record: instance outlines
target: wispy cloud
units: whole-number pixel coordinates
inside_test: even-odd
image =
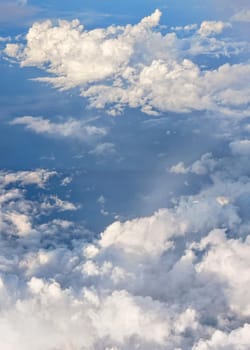
[[[88,122],[74,119],[70,119],[63,122],[54,123],[49,120],[42,117],[23,116],[16,118],[9,123],[12,125],[24,125],[27,129],[36,133],[41,134],[47,135],[51,137],[75,138],[81,139],[86,141],[91,138],[96,137],[100,137],[105,136],[108,132],[106,128],[98,127],[92,125],[88,125]]]
[[[40,10],[37,7],[29,5],[27,1],[23,0],[17,1],[12,0],[10,1],[0,1],[0,23],[2,26],[11,25],[20,25],[34,17]]]

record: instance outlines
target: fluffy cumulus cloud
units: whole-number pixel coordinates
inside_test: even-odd
[[[203,36],[209,36],[215,34],[220,34],[224,29],[229,27],[231,26],[230,23],[226,23],[221,21],[205,21],[203,22],[202,22],[200,27],[198,31],[199,34]]]
[[[123,350],[138,349],[227,350],[250,349],[249,319],[250,315],[249,289],[250,285],[249,269],[250,263],[249,251],[250,247],[250,220],[245,208],[250,204],[250,182],[244,165],[245,154],[235,152],[230,144],[228,155],[215,160],[212,154],[206,154],[188,167],[188,172],[210,176],[210,185],[202,187],[196,194],[179,197],[172,208],[160,209],[152,215],[122,222],[116,221],[110,225],[98,236],[91,239],[84,227],[76,227],[76,223],[49,216],[47,221],[39,222],[39,216],[66,210],[77,210],[75,205],[46,193],[47,183],[58,174],[39,169],[31,172],[1,173],[1,209],[0,232],[1,236],[0,287],[0,347],[7,350],[52,350],[115,349]],[[27,193],[29,186],[37,186],[46,192],[40,201],[29,200]],[[103,196],[97,200],[102,204],[106,204]]]
[[[134,108],[141,108],[144,113],[155,114],[166,111],[183,112],[189,112],[195,110],[203,110],[218,111],[229,114],[240,112],[241,116],[249,113],[247,106],[249,102],[249,80],[250,66],[248,62],[221,65],[216,69],[205,70],[195,62],[194,57],[201,54],[228,56],[238,54],[248,46],[243,43],[232,42],[226,38],[215,38],[225,29],[230,27],[229,23],[210,21],[204,21],[197,30],[192,30],[189,35],[184,38],[178,38],[175,32],[169,32],[164,35],[157,28],[162,14],[158,9],[153,14],[142,19],[138,24],[123,26],[113,26],[103,29],[86,30],[77,19],[71,22],[59,20],[58,25],[48,21],[33,24],[28,33],[24,44],[12,43],[7,44],[5,50],[6,55],[16,59],[22,67],[29,66],[36,66],[50,73],[48,77],[37,78],[38,80],[51,83],[57,88],[62,89],[79,88],[82,96],[88,99],[90,106],[97,108],[109,107],[109,114],[121,113],[126,106]]]
[[[183,162],[179,162],[178,164],[172,166],[169,170],[172,173],[178,174],[182,174],[193,173],[199,175],[204,175],[208,173],[213,171],[216,165],[216,160],[214,160],[211,153],[207,153],[203,155],[202,155],[201,159],[196,161],[192,164],[186,168]]]

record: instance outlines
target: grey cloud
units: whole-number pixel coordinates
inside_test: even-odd
[[[0,21],[1,25],[5,26],[10,24],[19,25],[24,22],[33,17],[40,11],[37,7],[31,6],[27,4],[27,1],[19,0],[21,1],[1,1],[0,4]]]

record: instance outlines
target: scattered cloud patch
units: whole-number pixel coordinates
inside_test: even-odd
[[[240,11],[233,15],[231,18],[232,21],[241,22],[250,22],[250,10],[248,9],[244,9]]]
[[[229,144],[231,150],[234,155],[247,156],[249,157],[250,155],[250,140],[241,140],[237,141],[234,141]]]
[[[47,119],[40,117],[24,116],[16,118],[9,123],[12,125],[24,125],[27,129],[39,134],[47,135],[53,137],[74,138],[83,139],[87,139],[91,137],[99,137],[107,135],[107,130],[104,128],[88,125],[86,122],[74,119],[70,119],[64,122],[60,123],[54,123]]]
[[[216,34],[221,34],[224,29],[232,27],[230,23],[228,23],[220,21],[205,21],[203,22],[202,22],[198,31],[198,33],[202,36],[208,36]]]
[[[182,162],[177,163],[179,164],[174,165],[169,169],[170,173],[181,174],[193,173],[197,175],[205,175],[209,173],[213,172],[214,169],[217,163],[213,158],[211,153],[207,153],[203,155],[202,155],[201,159],[194,162],[194,163],[187,167],[184,166],[186,165]]]
[[[55,171],[50,171],[43,169],[38,169],[34,171],[31,171],[8,172],[1,171],[0,174],[0,184],[3,186],[7,186],[11,184],[19,183],[22,185],[36,185],[41,188],[45,187],[46,184],[49,179],[57,174]]]
[[[97,144],[95,148],[90,151],[89,150],[89,154],[99,157],[97,156],[111,156],[116,154],[115,144],[108,142],[106,142],[104,143]]]

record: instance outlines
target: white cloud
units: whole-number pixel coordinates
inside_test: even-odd
[[[250,314],[250,303],[246,300],[247,290],[250,284],[250,277],[247,270],[250,263],[250,259],[248,254],[250,242],[249,237],[244,241],[226,238],[225,232],[216,230],[210,233],[207,237],[203,238],[198,248],[203,249],[209,245],[209,251],[203,261],[197,265],[197,269],[198,273],[210,274],[216,271],[217,276],[225,283],[225,287],[224,291],[228,300],[229,306],[235,313],[248,317]],[[220,266],[219,272],[218,270],[218,266]],[[239,275],[239,270],[242,273]]]
[[[247,320],[250,314],[248,292],[250,283],[249,274],[249,219],[242,214],[241,209],[245,204],[241,202],[241,197],[250,195],[250,184],[248,179],[232,179],[225,162],[219,161],[211,175],[211,183],[195,195],[180,197],[173,208],[159,210],[151,216],[133,219],[122,222],[117,221],[107,227],[101,235],[90,241],[75,238],[75,223],[55,218],[39,225],[34,217],[47,212],[42,207],[46,201],[38,202],[26,199],[22,181],[13,180],[21,177],[16,174],[11,181],[2,182],[0,202],[2,206],[1,214],[10,216],[0,216],[1,239],[0,284],[0,347],[7,350],[16,350],[85,349],[119,349],[130,350],[138,347],[144,350],[205,349],[247,348],[249,341]],[[66,202],[50,196],[46,202],[51,204],[49,211],[61,211]],[[18,234],[18,240],[9,238],[12,232]],[[209,163],[212,156],[205,156],[202,162]],[[97,200],[102,206],[106,202],[102,196]],[[69,238],[69,246],[63,242]],[[240,162],[236,154],[235,161]]]
[[[15,226],[18,233],[18,235],[23,236],[30,234],[32,231],[32,225],[30,217],[28,215],[12,212],[5,214],[5,218],[8,222],[9,221]]]
[[[169,171],[172,173],[179,174],[184,174],[188,173],[188,169],[185,166],[183,162],[179,162],[178,164],[172,166]]]
[[[35,225],[35,217],[38,218],[42,215],[45,216],[53,211],[68,211],[77,210],[77,206],[69,201],[65,201],[55,196],[48,196],[43,197],[37,202],[26,198],[26,187],[31,185],[39,187],[41,190],[45,190],[47,184],[51,178],[58,174],[54,171],[50,171],[43,169],[39,169],[32,171],[24,171],[12,172],[0,171],[0,205],[1,209],[0,220],[0,237],[2,235],[24,237],[33,236],[31,237],[39,236],[39,230]],[[53,225],[56,224],[59,228],[59,222],[54,222]]]
[[[216,34],[220,34],[224,29],[229,28],[231,27],[230,23],[226,23],[221,21],[206,21],[202,22],[198,31],[198,33],[202,36],[208,36]]]
[[[6,186],[10,184],[17,183],[19,183],[23,185],[34,185],[34,184],[42,188],[51,177],[56,175],[57,173],[54,171],[50,171],[43,169],[36,169],[38,170],[30,171],[8,172],[1,171],[0,174],[0,184]]]
[[[69,185],[72,181],[73,180],[72,177],[68,176],[66,177],[61,181],[61,185],[64,186],[65,186]]]
[[[46,201],[41,204],[41,209],[48,211],[56,209],[60,211],[72,211],[77,210],[77,206],[71,202],[62,200],[56,196],[51,196],[47,198]]]
[[[248,209],[250,202],[249,164],[241,157],[249,155],[249,140],[240,139],[229,144],[230,152],[226,157],[214,159],[210,152],[190,164],[180,162],[169,169],[174,173],[192,173],[206,176],[209,180],[192,194],[177,197],[169,208],[163,208],[146,217],[136,217],[111,223],[100,235],[92,235],[83,227],[60,217],[79,208],[76,204],[48,192],[47,184],[57,172],[44,170],[12,172],[1,171],[0,179],[0,348],[6,350],[98,350],[129,350],[133,349],[152,350],[229,350],[248,349],[250,345],[249,330],[250,305],[249,296],[250,279],[249,274],[250,223]],[[60,22],[58,28],[47,22],[34,25],[29,32],[33,39],[23,51],[18,49],[24,64],[44,65],[50,58],[49,69],[56,75],[56,84],[61,87],[84,86],[83,94],[89,97],[93,106],[101,107],[111,102],[114,111],[121,111],[124,106],[139,107],[148,113],[169,110],[185,112],[204,109],[229,113],[239,107],[246,113],[244,105],[248,100],[247,83],[249,68],[248,64],[224,65],[216,70],[203,71],[189,59],[181,57],[178,38],[172,34],[163,35],[151,29],[159,22],[159,11],[134,26],[110,27],[105,30],[82,31],[77,23]],[[14,119],[11,124],[20,124],[37,133],[65,137],[105,135],[99,128],[86,130],[87,124],[74,120],[56,123],[46,119],[27,116]],[[99,155],[115,152],[113,143],[98,143],[91,153]],[[36,199],[29,198],[26,186],[39,186],[39,194]],[[69,184],[72,177],[56,178],[60,186]],[[106,198],[101,196],[97,200],[105,215]],[[82,52],[79,43],[89,45],[89,51]],[[103,70],[104,58],[109,57],[108,68]],[[87,71],[92,61],[94,70]],[[79,68],[83,75],[76,76]],[[54,54],[56,46],[60,54]]]
[[[4,37],[0,36],[0,43],[3,42],[7,42],[11,40],[11,37],[10,36],[6,37]]]
[[[12,125],[25,125],[25,128],[37,133],[57,137],[70,137],[68,138],[76,137],[84,140],[90,138],[90,137],[103,136],[107,134],[107,129],[90,125],[83,121],[72,119],[70,119],[62,123],[54,123],[47,119],[40,117],[25,116],[16,118],[9,123]]]
[[[211,350],[209,349],[218,350],[232,350],[237,349],[248,350],[250,346],[250,324],[245,324],[245,325],[232,331],[231,333],[227,333],[219,330],[215,332],[212,336],[210,340],[200,340],[198,344],[192,350]]]
[[[97,200],[98,203],[102,205],[104,205],[106,203],[106,199],[102,194]]]
[[[220,196],[216,198],[217,202],[222,206],[228,205],[230,203],[230,199],[226,197],[222,196]]]
[[[191,24],[183,26],[171,27],[171,30],[178,31],[189,31],[196,30],[198,26],[197,24]]]
[[[201,54],[228,55],[241,52],[246,49],[246,45],[225,40],[218,40],[211,36],[220,33],[224,28],[229,27],[229,23],[219,22],[203,22],[198,32],[191,32],[190,37],[179,39],[175,33],[168,33],[164,35],[154,29],[159,23],[161,13],[157,9],[152,15],[143,19],[137,25],[117,26],[111,26],[105,29],[84,30],[83,26],[76,20],[71,22],[59,21],[57,26],[48,21],[33,24],[28,33],[26,46],[8,43],[5,50],[6,54],[17,59],[21,66],[36,66],[47,71],[50,75],[37,80],[52,83],[56,88],[67,89],[78,87],[81,91],[81,95],[89,100],[90,106],[97,108],[110,107],[109,113],[113,115],[121,113],[125,107],[140,108],[145,113],[154,115],[163,111],[188,112],[195,110],[209,110],[230,114],[239,112],[243,116],[249,113],[247,106],[249,99],[248,77],[250,70],[250,65],[246,63],[233,65],[225,64],[215,70],[204,71],[196,64],[192,62],[193,56]]]
[[[115,145],[114,144],[109,142],[104,142],[106,143],[101,143],[97,145],[96,146],[96,147],[89,152],[89,154],[97,156],[108,156],[115,155],[116,153]]]
[[[185,165],[182,161],[177,164],[172,166],[169,171],[170,173],[181,174],[193,173],[197,175],[204,175],[213,172],[214,169],[217,163],[213,158],[211,153],[207,153],[203,155],[202,155],[200,160],[195,161],[194,163],[189,166],[185,167]]]

